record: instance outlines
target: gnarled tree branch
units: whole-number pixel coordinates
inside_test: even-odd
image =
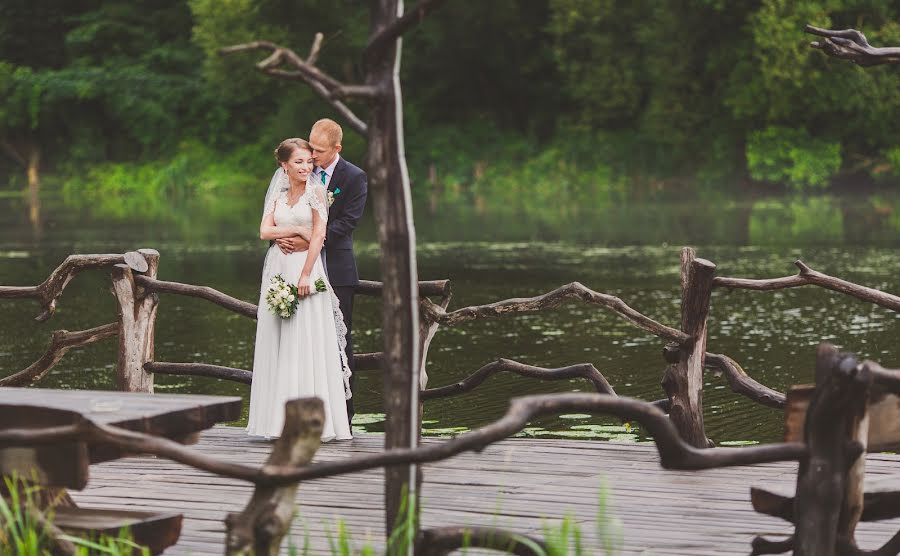
[[[203,363],[184,363],[162,362],[153,361],[148,362],[143,365],[144,370],[156,374],[164,374],[208,377],[229,380],[249,385],[252,383],[252,372],[247,370]]]
[[[207,286],[200,286],[160,280],[140,275],[135,275],[134,279],[136,283],[149,291],[160,293],[170,293],[192,297],[196,297],[204,299],[243,316],[256,319],[258,306],[235,298]]]
[[[372,36],[369,41],[363,54],[364,58],[369,59],[385,48],[411,28],[422,21],[427,15],[447,0],[420,0],[417,4],[407,11],[390,25],[382,29]]]
[[[511,360],[501,358],[482,367],[463,380],[453,384],[421,391],[421,399],[426,400],[450,396],[473,390],[494,374],[501,372],[511,372],[522,376],[546,380],[561,380],[579,377],[590,381],[597,393],[603,394],[616,395],[614,389],[600,372],[590,363],[579,364],[553,369],[544,368],[528,365]]]
[[[823,37],[823,41],[815,41],[809,44],[813,48],[821,50],[831,57],[847,60],[861,66],[872,66],[884,64],[900,64],[900,47],[885,47],[877,48],[870,45],[863,33],[854,29],[838,30],[823,29],[807,24],[804,30],[808,33]]]
[[[376,98],[384,93],[379,89],[371,86],[347,86],[324,72],[315,65],[321,48],[322,34],[317,32],[308,56],[305,60],[292,50],[268,41],[256,41],[222,48],[218,51],[222,55],[255,50],[272,51],[269,56],[255,65],[258,70],[269,75],[286,79],[295,79],[302,80],[347,120],[349,126],[362,135],[367,135],[367,126],[349,107],[338,99],[345,98],[362,98],[367,99]],[[280,69],[281,63],[294,67],[295,71]]]
[[[50,275],[44,282],[37,286],[0,286],[0,299],[7,298],[37,298],[45,310],[34,319],[39,322],[43,322],[49,319],[55,311],[57,301],[66,286],[75,274],[87,269],[111,266],[125,262],[124,254],[103,254],[99,255],[69,255]]]
[[[540,539],[506,530],[490,527],[455,527],[451,526],[428,529],[421,531],[416,543],[415,553],[424,556],[443,556],[461,548],[484,548],[504,551],[504,553],[522,556],[537,556],[546,554],[546,544]]]
[[[761,290],[759,291],[782,289],[807,285],[815,285],[852,296],[858,299],[876,304],[885,308],[900,312],[900,297],[876,289],[863,286],[813,270],[807,265],[798,259],[795,264],[800,270],[799,274],[794,276],[771,279],[751,279],[720,277],[713,278],[713,286],[740,289]]]
[[[444,280],[418,281],[419,293],[419,297],[423,298],[429,296],[448,296],[451,292],[451,285],[450,280]],[[383,282],[365,280],[361,280],[355,290],[355,294],[359,295],[374,296],[382,296]]]
[[[481,450],[520,431],[532,420],[540,416],[572,412],[602,413],[637,422],[654,438],[663,469],[695,470],[781,461],[798,460],[807,456],[808,450],[804,444],[793,442],[741,448],[719,448],[697,449],[684,442],[666,415],[652,404],[629,398],[597,394],[569,393],[514,398],[504,417],[484,427],[463,434],[447,441],[411,449],[392,449],[368,456],[314,464],[300,468],[268,466],[258,468],[211,458],[171,440],[98,424],[86,419],[77,424],[41,429],[7,429],[0,432],[0,444],[25,446],[51,443],[74,439],[114,444],[130,452],[154,454],[222,476],[246,481],[263,486],[281,486],[301,481],[399,464],[425,463],[446,459],[466,451]]]
[[[208,286],[201,286],[160,280],[140,275],[134,277],[136,283],[149,291],[160,293],[169,293],[205,299],[233,312],[254,319],[256,318],[258,309],[257,305],[232,297]],[[419,281],[420,296],[424,297],[430,295],[444,295],[450,291],[450,280]],[[355,293],[360,295],[373,296],[380,296],[383,286],[381,282],[362,280]]]
[[[779,409],[783,408],[785,404],[785,394],[770,388],[758,382],[748,375],[736,361],[725,355],[708,353],[705,354],[705,366],[721,372],[727,380],[732,391],[768,407]]]
[[[445,325],[452,325],[481,318],[494,317],[509,313],[523,313],[558,307],[568,300],[577,299],[589,304],[606,307],[638,327],[664,339],[687,345],[691,338],[681,331],[662,324],[633,309],[617,297],[592,290],[577,282],[573,282],[550,292],[530,298],[515,298],[484,305],[467,307],[447,312],[433,304],[423,306],[427,318]]]
[[[115,335],[119,334],[119,323],[112,323],[82,331],[71,332],[64,330],[58,330],[52,333],[50,344],[44,354],[27,368],[17,373],[0,379],[0,386],[6,387],[19,386],[26,386],[35,383],[44,377],[55,364],[59,362],[66,353],[72,348],[85,346]]]

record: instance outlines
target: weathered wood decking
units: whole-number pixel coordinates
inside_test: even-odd
[[[796,463],[770,464],[695,472],[663,471],[653,445],[561,440],[511,439],[488,448],[481,454],[469,453],[425,467],[423,517],[424,527],[447,525],[494,525],[539,535],[543,524],[557,523],[567,513],[577,518],[589,546],[596,547],[596,517],[600,484],[607,484],[612,515],[621,520],[624,545],[616,554],[693,555],[749,554],[751,539],[758,534],[777,535],[789,532],[787,523],[755,513],[748,502],[750,485],[794,487]],[[223,554],[225,513],[241,509],[251,494],[251,485],[214,476],[162,459],[135,457],[92,466],[88,489],[73,493],[76,502],[84,506],[183,511],[185,520],[180,542],[165,554]],[[312,554],[327,554],[328,530],[335,532],[338,517],[343,519],[358,545],[368,537],[379,545],[383,520],[383,471],[377,470],[302,483],[297,498],[300,515],[292,531],[296,544],[302,545],[306,526]],[[256,465],[263,463],[271,445],[249,440],[239,428],[218,427],[205,432],[196,448],[210,455]],[[318,462],[382,450],[383,436],[369,434],[347,442],[325,444],[316,456]],[[864,549],[879,546],[900,528],[900,520],[860,525],[856,538]],[[868,455],[868,477],[900,473],[900,455]],[[588,553],[604,554],[598,547]]]

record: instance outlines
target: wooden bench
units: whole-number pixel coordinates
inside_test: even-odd
[[[800,462],[796,486],[792,492],[774,490],[764,486],[751,488],[751,502],[757,512],[787,520],[795,525],[795,535],[789,539],[777,542],[758,538],[753,542],[754,554],[775,554],[794,549],[796,554],[821,556],[856,553],[855,530],[859,521],[876,521],[900,517],[900,475],[869,479],[865,477],[866,452],[891,451],[900,449],[900,398],[896,393],[900,373],[867,361],[859,363],[852,354],[839,352],[830,344],[821,344],[818,349],[816,368],[816,385],[796,385],[787,392],[785,408],[785,442],[804,442],[809,450],[808,457]],[[900,548],[896,545],[899,536],[873,554],[897,554]]]
[[[0,429],[43,430],[75,424],[84,419],[137,432],[165,437],[184,443],[195,441],[197,433],[219,422],[235,420],[240,416],[242,399],[238,397],[145,394],[135,393],[7,388],[0,388]],[[0,445],[0,476],[17,476],[24,486],[41,486],[34,500],[37,510],[53,514],[52,523],[61,530],[86,537],[102,534],[117,536],[123,528],[128,528],[131,539],[158,554],[178,541],[183,517],[175,513],[77,507],[65,489],[82,489],[89,483],[89,465],[132,455],[111,444],[75,440],[36,445]],[[6,494],[4,487],[0,486],[0,494]]]
[[[90,537],[101,533],[115,538],[123,529],[127,528],[131,539],[137,544],[147,547],[153,555],[160,554],[167,548],[175,544],[179,538],[182,524],[182,515],[174,513],[157,513],[140,511],[100,509],[76,507],[57,507],[53,514],[53,523],[65,532],[75,535]]]

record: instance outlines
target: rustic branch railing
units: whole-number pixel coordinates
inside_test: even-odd
[[[39,322],[43,322],[49,319],[55,311],[57,301],[68,283],[77,273],[89,269],[106,267],[125,262],[125,256],[117,254],[110,255],[70,255],[56,268],[44,282],[37,286],[0,286],[0,299],[23,298],[36,298],[44,309],[35,319]]]
[[[750,279],[712,276],[715,265],[696,256],[691,248],[682,249],[682,284],[685,291],[682,303],[682,330],[675,329],[642,314],[617,297],[595,291],[575,282],[535,297],[510,299],[447,311],[452,292],[449,280],[419,281],[422,367],[420,375],[422,400],[469,392],[498,372],[505,371],[541,380],[556,380],[578,376],[589,381],[594,391],[614,393],[614,389],[598,370],[585,363],[552,370],[501,359],[482,367],[467,378],[454,384],[428,388],[427,353],[430,342],[441,325],[455,326],[476,320],[557,308],[569,301],[577,301],[609,310],[641,329],[670,342],[663,351],[664,359],[672,365],[666,372],[668,403],[654,402],[660,407],[677,408],[676,427],[698,447],[708,445],[702,423],[702,381],[699,372],[704,368],[724,377],[732,391],[753,401],[776,409],[785,406],[784,394],[759,383],[746,373],[737,361],[727,356],[704,352],[706,320],[712,289],[721,288],[766,291],[809,285],[830,289],[893,310],[900,310],[900,297],[815,271],[801,261],[796,261],[799,275],[769,279]],[[152,250],[138,250],[119,255],[71,255],[41,285],[33,287],[0,286],[0,298],[36,298],[45,309],[40,318],[49,318],[66,285],[77,272],[92,268],[111,267],[119,273],[118,283],[123,284],[120,303],[128,304],[131,295],[140,304],[162,293],[201,298],[247,318],[256,318],[257,306],[207,286],[160,280],[154,276],[157,253]],[[132,351],[130,358],[120,356],[119,380],[133,383],[123,389],[151,390],[153,374],[179,374],[223,379],[248,384],[253,380],[249,370],[196,362],[156,362],[152,355],[152,327],[145,321],[141,330],[130,342],[120,338],[120,352]],[[0,385],[31,384],[43,377],[68,349],[100,340],[117,333],[113,324],[81,332],[56,332],[46,353],[27,369],[1,379]],[[383,355],[376,352],[354,355],[356,372],[380,369]],[[362,280],[357,291],[360,295],[381,296],[381,283]],[[703,269],[711,285],[691,293],[692,276],[699,275],[697,269]],[[155,300],[146,311],[145,320],[155,317]],[[679,378],[693,376],[678,386]],[[127,309],[125,316],[135,314],[135,309]],[[129,326],[142,325],[139,318]],[[428,297],[439,297],[437,304]]]
[[[0,434],[0,445],[31,445],[73,438],[118,446],[133,452],[158,455],[221,475],[255,483],[258,494],[244,512],[228,518],[228,550],[251,546],[260,551],[277,545],[290,520],[284,509],[300,481],[395,465],[436,461],[470,450],[479,450],[516,433],[535,417],[571,412],[601,413],[640,423],[655,440],[663,468],[692,470],[786,460],[802,461],[797,493],[805,502],[793,506],[798,511],[833,503],[845,492],[862,508],[860,455],[866,450],[856,427],[873,384],[886,396],[900,393],[900,372],[882,368],[875,363],[833,365],[820,355],[816,382],[833,375],[859,386],[845,389],[857,405],[840,402],[844,417],[828,417],[815,407],[831,408],[835,403],[810,403],[810,421],[831,432],[837,419],[850,418],[844,443],[792,442],[746,448],[709,448],[702,425],[702,380],[697,376],[705,368],[723,373],[733,391],[774,409],[785,406],[785,395],[754,381],[731,357],[706,352],[706,321],[714,287],[771,290],[810,284],[833,290],[897,311],[898,297],[819,273],[798,261],[800,275],[763,281],[713,276],[715,266],[686,247],[682,253],[682,330],[671,328],[639,313],[618,298],[573,283],[542,295],[447,311],[451,294],[449,280],[420,282],[423,353],[440,324],[455,325],[479,319],[560,307],[566,300],[577,300],[613,311],[641,329],[669,341],[662,354],[671,365],[665,374],[669,381],[666,401],[644,402],[616,396],[612,386],[594,366],[586,363],[548,370],[503,358],[488,364],[458,383],[429,389],[422,384],[421,400],[464,394],[501,371],[544,380],[584,378],[598,394],[556,394],[512,399],[507,415],[495,422],[442,443],[409,449],[392,449],[372,456],[310,465],[324,417],[319,400],[293,400],[285,410],[295,417],[285,424],[301,428],[286,431],[265,467],[257,468],[210,459],[173,441],[82,421],[73,425],[36,430],[8,430]],[[120,338],[119,385],[122,390],[151,390],[154,372],[222,378],[248,384],[253,380],[250,371],[202,363],[169,363],[153,361],[154,320],[160,292],[202,298],[248,318],[255,318],[258,307],[208,287],[158,280],[155,276],[159,254],[152,250],[142,250],[121,255],[72,255],[39,287],[0,287],[0,297],[37,298],[44,308],[43,321],[50,317],[65,286],[77,272],[89,268],[110,267],[120,310],[120,322],[78,332],[55,331],[48,352],[26,370],[0,380],[0,385],[31,384],[43,377],[67,350],[118,334]],[[900,511],[882,506],[869,512],[842,509],[840,515],[848,515],[835,537],[813,538],[829,519],[824,512],[810,514],[811,524],[801,528],[790,542],[775,543],[759,538],[753,544],[758,554],[787,547],[851,543],[856,520],[874,515],[900,515]],[[805,463],[814,445],[820,458],[838,458],[833,469],[840,477],[811,474]],[[420,538],[440,539],[450,547],[461,533],[453,527],[421,532]],[[824,483],[831,484],[829,500],[806,496],[800,485]],[[380,368],[382,353],[356,355],[357,370]],[[380,295],[380,283],[364,281],[359,288],[360,295]],[[263,535],[253,523],[265,523],[275,528]],[[484,530],[483,539],[509,532]],[[427,296],[440,296],[440,303],[433,303]]]
[[[851,61],[861,66],[871,66],[885,64],[900,64],[900,47],[875,47],[871,46],[863,33],[855,29],[837,30],[823,29],[807,24],[804,30],[808,33],[823,37],[822,41],[814,41],[809,45],[813,48],[818,49],[832,57]]]
[[[50,343],[46,352],[37,360],[24,370],[0,379],[0,386],[25,386],[33,384],[42,379],[62,358],[72,348],[85,346],[112,336],[116,336],[119,332],[119,323],[111,323],[83,331],[70,332],[65,330],[57,330],[52,333]]]

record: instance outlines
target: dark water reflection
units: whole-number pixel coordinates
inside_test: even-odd
[[[707,207],[704,211],[717,228],[704,230],[698,210],[682,214],[678,207],[631,208],[608,214],[606,223],[584,219],[565,241],[556,241],[557,230],[520,215],[479,216],[473,212],[457,214],[453,228],[448,215],[418,218],[420,278],[451,278],[454,292],[452,308],[541,293],[572,281],[618,296],[634,308],[666,324],[677,326],[679,315],[678,249],[683,242],[698,245],[699,254],[717,263],[719,276],[772,277],[796,273],[792,263],[798,257],[819,270],[887,291],[900,292],[900,233],[894,229],[895,214],[871,211],[871,200],[851,207],[829,200],[805,202],[811,212],[791,207],[796,201],[769,201],[769,208]],[[63,212],[52,212],[42,238],[33,238],[14,200],[3,206],[0,249],[0,285],[31,285],[40,282],[69,253],[119,252],[148,245],[161,251],[160,276],[164,279],[209,285],[236,297],[256,301],[264,245],[254,239],[255,224],[248,208],[245,223],[197,219],[189,235],[176,224],[113,224]],[[895,313],[818,288],[808,287],[774,292],[715,292],[711,306],[709,351],[731,355],[757,380],[777,389],[811,380],[815,345],[824,339],[893,367],[900,366],[900,317]],[[592,362],[621,394],[651,400],[661,398],[662,342],[602,309],[572,303],[553,311],[477,322],[439,330],[429,353],[430,386],[452,383],[499,356],[548,367]],[[164,361],[201,361],[250,369],[255,323],[197,299],[163,296],[157,324],[156,359]],[[115,320],[115,307],[104,272],[82,274],[69,285],[56,316],[46,324],[34,323],[37,305],[29,300],[0,302],[0,376],[26,367],[44,351],[50,330],[87,328]],[[508,398],[525,394],[585,390],[582,381],[546,383],[501,374],[471,394],[426,403],[427,430],[441,435],[484,424],[504,413]],[[731,393],[723,380],[709,375],[705,395],[707,433],[718,442],[779,440],[782,428],[780,412],[753,404]],[[109,340],[69,353],[42,383],[43,387],[111,389],[117,341]],[[532,422],[527,433],[602,438],[644,438],[608,418],[571,415]],[[360,374],[356,393],[361,427],[381,431],[380,406],[382,384],[379,372]],[[354,323],[358,352],[380,349],[379,300],[359,297]],[[214,380],[160,376],[156,380],[159,391],[248,395],[246,387]],[[378,277],[378,251],[368,222],[358,243],[362,274],[369,279]],[[638,235],[613,241],[601,233],[626,227]]]

